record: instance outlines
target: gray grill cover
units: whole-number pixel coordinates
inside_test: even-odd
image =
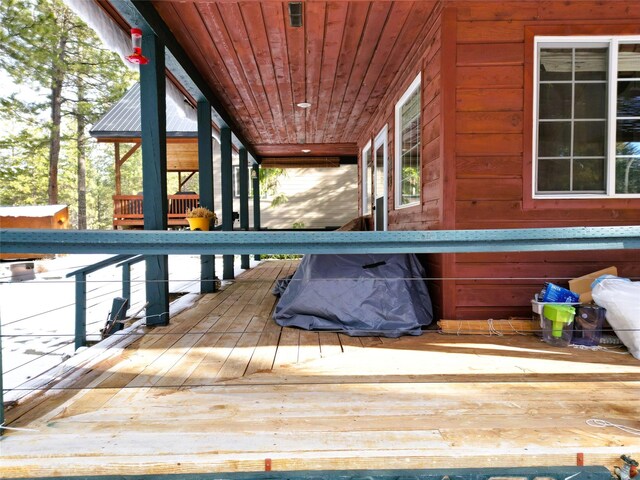
[[[397,337],[404,335],[420,335],[422,326],[430,325],[433,317],[431,302],[424,278],[426,273],[414,254],[364,254],[360,255],[306,255],[281,297],[274,312],[274,319],[280,326],[291,326],[309,330],[324,330],[339,331],[352,336],[374,336]]]

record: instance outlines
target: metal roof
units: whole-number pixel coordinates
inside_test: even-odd
[[[108,112],[99,119],[90,131],[90,135],[96,138],[140,138],[141,134],[140,103],[140,85],[136,82],[126,93]],[[197,137],[197,122],[183,116],[173,102],[167,96],[166,105],[166,131],[167,137]]]
[[[52,216],[62,210],[66,209],[68,205],[59,204],[55,205],[40,205],[18,206],[0,206],[0,217],[45,217]]]

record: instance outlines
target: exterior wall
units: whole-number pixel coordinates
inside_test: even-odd
[[[271,207],[272,198],[268,197],[261,199],[261,227],[269,229],[291,229],[295,223],[302,223],[307,228],[339,227],[358,216],[357,179],[357,165],[346,165],[338,168],[297,168],[285,169],[285,174],[279,180],[278,193],[286,195],[287,201],[276,207]],[[217,161],[214,171],[214,183],[215,209],[221,221],[221,202],[220,167]],[[249,226],[253,228],[253,200],[249,198]],[[234,196],[233,211],[240,212],[240,199]],[[234,165],[238,164],[237,158],[234,158]],[[238,228],[240,224],[236,221],[234,226]]]
[[[535,35],[640,34],[640,10],[636,2],[610,0],[605,2],[586,1],[511,2],[457,2],[456,7],[456,100],[455,123],[446,127],[455,130],[455,229],[517,228],[624,225],[638,224],[640,220],[640,199],[532,200],[533,86],[533,40]],[[566,285],[568,279],[616,264],[621,276],[640,277],[640,264],[630,252],[609,252],[474,254],[455,255],[454,277],[470,279],[455,282],[455,290],[447,301],[446,318],[472,319],[499,318],[530,315],[530,299],[546,280]]]
[[[443,75],[451,75],[441,69],[443,56],[447,54],[447,47],[443,48],[443,19],[442,2],[438,2],[413,51],[407,58],[407,63],[399,71],[368,128],[359,139],[358,144],[360,152],[359,199],[362,198],[362,179],[361,150],[369,140],[373,141],[378,132],[388,124],[389,175],[388,180],[389,230],[419,230],[447,228],[445,223],[447,219],[444,197],[446,168],[442,126],[447,113],[443,108],[443,93],[454,98],[443,89]],[[421,149],[422,169],[421,173],[422,201],[420,205],[395,210],[395,186],[394,182],[395,152],[395,106],[419,71],[421,75]],[[450,262],[445,255],[423,255],[421,259],[427,270],[428,277],[441,278],[447,276]],[[441,317],[447,283],[440,281],[430,281],[429,288],[436,318]],[[364,210],[360,204],[360,213]]]
[[[389,212],[390,229],[473,229],[627,225],[640,224],[640,199],[532,200],[533,70],[533,40],[535,35],[640,34],[640,9],[635,1],[609,0],[552,1],[476,1],[446,1],[441,12],[434,12],[435,21],[430,30],[427,45],[413,65],[402,72],[402,79],[387,97],[370,129],[359,143],[360,148],[386,121],[393,132],[393,110],[395,103],[420,67],[423,79],[422,158],[422,206]],[[530,299],[546,280],[566,285],[567,279],[616,264],[621,276],[640,277],[640,263],[629,252],[606,252],[427,255],[425,259],[431,277],[464,278],[436,283],[430,288],[438,317],[452,319],[480,319],[530,315]],[[389,151],[393,153],[393,138],[391,134]],[[393,196],[388,204],[393,209]]]
[[[51,205],[47,206],[5,207],[0,207],[0,228],[43,229],[68,229],[69,225],[69,212],[67,206],[59,205]],[[43,258],[47,255],[42,254],[22,253],[13,253],[9,254],[0,254],[0,260],[28,259]]]

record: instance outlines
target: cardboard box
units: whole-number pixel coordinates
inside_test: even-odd
[[[617,268],[614,266],[590,273],[581,277],[576,278],[569,281],[569,289],[574,292],[580,294],[580,302],[584,304],[587,303],[591,303],[593,300],[591,293],[591,285],[594,280],[603,275],[609,274],[617,276]]]

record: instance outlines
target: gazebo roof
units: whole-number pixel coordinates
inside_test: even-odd
[[[140,105],[140,85],[136,82],[126,93],[108,112],[99,119],[90,131],[91,136],[98,139],[140,138],[141,134]],[[180,113],[171,99],[167,98],[166,105],[166,131],[167,137],[178,137],[197,138],[197,121],[187,118]]]

